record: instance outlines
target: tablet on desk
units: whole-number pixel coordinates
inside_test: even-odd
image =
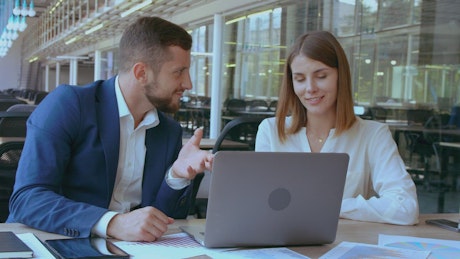
[[[460,232],[460,223],[446,219],[429,219],[425,221],[427,222],[425,223],[438,226],[442,228],[456,232]]]
[[[91,258],[98,259],[102,258],[119,259],[129,259],[129,255],[111,242],[103,238],[76,238],[72,239],[68,239],[46,240],[45,243],[49,249],[57,258],[62,259],[70,259]]]

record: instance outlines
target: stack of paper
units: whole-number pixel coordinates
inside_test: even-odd
[[[319,258],[322,259],[368,258],[398,258],[419,259],[426,258],[430,259],[441,258],[460,258],[460,241],[445,240],[413,237],[407,236],[379,235],[379,240],[378,245],[372,245],[360,243],[343,242]]]
[[[160,240],[153,242],[131,242],[123,241],[115,242],[116,245],[136,259],[144,258],[147,259],[164,258],[173,259],[186,258],[198,256],[204,257],[225,259],[226,258],[236,259],[239,258],[265,258],[302,259],[308,258],[289,249],[285,248],[244,249],[237,248],[225,249],[209,249],[202,246],[191,237],[185,233],[179,233],[163,236]]]

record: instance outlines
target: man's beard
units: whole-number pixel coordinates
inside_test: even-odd
[[[166,98],[168,97],[159,97],[149,93],[153,92],[152,91],[152,87],[146,86],[145,85],[146,92],[146,96],[147,98],[154,107],[158,110],[167,113],[176,113],[179,109],[180,108],[179,101],[175,102],[172,97]]]

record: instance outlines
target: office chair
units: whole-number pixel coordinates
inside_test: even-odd
[[[445,193],[451,191],[460,191],[460,184],[459,180],[460,176],[460,153],[458,152],[458,148],[441,145],[441,142],[435,142],[432,144],[435,158],[435,168],[427,180],[430,186],[432,191],[438,191],[438,213],[444,213],[444,207]]]
[[[38,105],[26,104],[16,104],[11,106],[5,111],[10,112],[30,112],[30,113],[34,111],[37,106]]]
[[[248,102],[247,101],[247,105],[249,109],[249,111],[268,111],[269,109],[269,105],[265,100],[255,99],[256,100],[252,100]]]
[[[436,154],[432,144],[442,141],[447,141],[451,138],[448,136],[443,136],[438,132],[430,132],[429,129],[441,129],[445,127],[446,121],[445,116],[438,114],[433,114],[433,110],[424,110],[411,113],[418,116],[408,116],[409,123],[423,124],[424,130],[405,131],[404,134],[407,145],[407,149],[409,153],[409,161],[410,166],[406,169],[412,176],[416,184],[422,183],[426,189],[430,190],[432,186],[428,180],[431,174],[436,173],[432,168],[431,160]],[[423,167],[413,166],[413,156],[415,155],[419,156],[419,162]]]
[[[269,109],[268,107],[269,111],[271,111],[276,112],[277,108],[278,100],[272,100],[269,104]]]
[[[40,104],[40,103],[48,94],[49,93],[44,91],[40,91],[38,92],[34,95],[33,100],[34,105],[36,105]]]
[[[10,107],[16,104],[27,104],[26,102],[15,98],[8,98],[6,99],[0,99],[0,111],[5,111]]]
[[[226,115],[233,116],[237,116],[239,111],[243,111],[247,109],[246,108],[247,104],[245,100],[241,99],[230,99],[225,102],[226,111]]]
[[[221,147],[224,140],[227,139],[234,141],[241,142],[248,144],[248,150],[255,150],[255,139],[258,129],[259,124],[261,123],[264,118],[259,116],[249,117],[251,116],[245,116],[243,117],[238,117],[232,120],[226,124],[221,132],[218,137],[213,148],[212,152],[215,153],[223,148]]]
[[[12,193],[15,180],[16,171],[23,147],[24,143],[23,141],[18,141],[16,142],[7,142],[0,144],[0,222],[5,222],[9,214],[9,199]]]
[[[428,121],[434,115],[434,111],[431,109],[428,110],[424,109],[409,109],[411,110],[407,110],[406,114],[408,123],[410,125],[419,124],[421,125],[425,125]]]
[[[14,111],[7,111],[5,112],[0,112],[0,137],[26,137],[26,124],[27,120],[31,113],[32,112]]]
[[[377,107],[371,107],[370,110],[373,121],[374,120],[385,122],[387,118],[387,112],[385,108]]]
[[[226,124],[217,139],[212,150],[212,153],[215,153],[220,150],[225,150],[222,146],[223,141],[227,139],[235,141],[243,142],[249,145],[245,148],[236,150],[248,150],[250,151],[255,149],[255,139],[259,125],[264,118],[258,117],[237,117]],[[202,181],[205,176],[204,173],[196,176],[193,181],[192,200],[190,215],[196,215],[197,218],[206,218],[207,198],[196,198],[199,189]],[[232,148],[233,151],[237,149]]]

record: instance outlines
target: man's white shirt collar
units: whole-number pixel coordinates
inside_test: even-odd
[[[120,88],[119,81],[119,76],[116,76],[115,83],[115,90],[117,102],[119,113],[119,117],[121,118],[125,116],[132,116],[131,112],[130,112],[123,95]],[[153,109],[147,112],[142,121],[139,125],[138,127],[140,127],[144,126],[147,128],[151,128],[156,126],[159,124],[158,113],[156,108],[153,108]]]

